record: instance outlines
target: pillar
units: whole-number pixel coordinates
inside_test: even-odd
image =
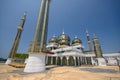
[[[63,57],[62,56],[60,57],[61,61],[61,66],[63,64],[62,61]]]
[[[38,15],[38,18],[35,31],[33,40],[30,45],[28,52],[29,52],[29,56],[28,61],[25,67],[24,72],[32,73],[35,72],[41,72],[45,71],[45,58],[46,54],[44,53],[46,49],[47,34],[48,30],[48,20],[49,14],[48,16],[49,12],[49,6],[50,0],[41,0],[41,3]],[[33,62],[31,63],[30,61],[32,60]]]
[[[53,57],[51,55],[51,64],[53,64]]]
[[[74,62],[76,67],[76,56],[73,56]]]
[[[46,56],[46,64],[48,64],[48,56]]]
[[[80,61],[79,56],[77,57],[78,61],[78,67],[80,65]]]
[[[81,65],[83,64],[82,57],[80,57],[80,61]]]
[[[67,60],[69,60],[69,56],[66,56],[67,61],[67,65],[69,65],[69,61]]]
[[[56,55],[56,64],[57,66],[58,57]]]
[[[85,61],[85,64],[87,64],[87,59],[88,58],[84,57]]]

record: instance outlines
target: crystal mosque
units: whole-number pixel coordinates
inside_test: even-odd
[[[103,66],[112,65],[116,65],[120,64],[120,53],[114,53],[104,54],[102,51],[101,46],[99,42],[99,40],[97,36],[93,36],[92,41],[91,40],[88,31],[86,31],[86,35],[88,43],[88,46],[89,50],[85,50],[84,47],[83,43],[82,45],[82,40],[76,36],[75,36],[73,40],[71,42],[70,36],[66,34],[65,34],[64,30],[59,36],[52,36],[49,40],[47,44],[47,40],[48,24],[49,11],[49,8],[51,0],[41,0],[40,10],[39,11],[38,18],[34,35],[33,39],[30,44],[28,51],[29,56],[27,60],[26,58],[25,64],[26,63],[24,70],[24,72],[29,72],[27,73],[36,72],[41,72],[45,71],[45,66],[48,65],[52,65],[69,66],[75,66],[88,65]],[[22,33],[24,24],[26,20],[26,12],[21,19],[20,21],[20,25],[18,26],[18,30],[16,35],[11,49],[7,60],[5,64],[9,64],[13,61],[14,57],[14,55],[17,51],[20,40],[21,34]],[[94,47],[92,47],[92,45],[93,43]]]
[[[90,35],[89,35],[88,31],[86,31],[86,35],[87,37],[89,50],[84,50],[84,45],[83,47],[82,42],[76,35],[74,38],[72,41],[73,42],[70,42],[70,38],[69,36],[64,33],[66,32],[62,32],[62,34],[58,36],[59,37],[54,36],[50,38],[46,47],[48,51],[49,52],[46,52],[50,54],[47,54],[46,59],[46,64],[62,65],[73,66],[79,66],[83,64],[90,65],[98,65],[102,66],[111,65],[117,65],[117,60],[115,59],[120,59],[120,55],[119,53],[103,54],[102,53],[102,49],[101,51],[100,45],[98,41],[98,39],[95,35],[92,40],[93,40],[93,42],[94,46],[97,51],[93,50],[90,39]],[[103,58],[104,56],[105,61],[101,62],[103,63],[98,63],[98,59],[97,61],[96,57],[99,58]],[[99,45],[98,47],[94,45]]]

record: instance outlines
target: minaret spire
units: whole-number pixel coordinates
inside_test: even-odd
[[[24,72],[30,72],[28,73],[33,72],[40,72],[45,71],[45,53],[44,53],[46,49],[47,34],[48,30],[48,22],[49,6],[50,0],[41,0],[41,4],[38,16],[38,18],[36,26],[36,30],[35,31],[33,40],[31,44],[30,43],[30,47],[28,51],[30,53],[29,56],[27,63],[25,67]]]
[[[94,35],[93,38],[94,51],[96,56],[97,65],[100,66],[106,66],[106,62],[103,56],[102,49],[101,50],[101,45],[100,45],[98,37]]]
[[[14,40],[12,47],[9,54],[8,58],[13,58],[14,56],[14,54],[16,54],[18,47],[20,39],[23,29],[26,18],[26,15],[25,12],[20,21],[20,23],[18,27],[17,33]],[[8,62],[5,63],[8,64]]]
[[[46,46],[47,35],[48,27],[48,20],[49,8],[49,4],[50,0],[41,0],[41,4],[38,16],[37,24],[36,25],[36,30],[35,31],[33,40],[31,44],[28,52],[32,52],[39,53],[44,51]]]
[[[62,34],[65,34],[64,29],[62,30]]]
[[[87,37],[89,50],[92,51],[92,47],[91,43],[90,36],[88,32],[88,30],[86,30],[86,35]]]
[[[21,34],[23,30],[24,25],[26,18],[26,14],[24,14],[20,21],[20,24],[19,24],[17,33],[13,43],[12,47],[10,51],[9,58],[13,58],[14,54],[16,53],[18,48],[19,42],[21,35]]]
[[[94,35],[93,38],[94,49],[96,56],[96,58],[102,58],[103,57],[102,52],[102,50],[98,39],[97,36]]]

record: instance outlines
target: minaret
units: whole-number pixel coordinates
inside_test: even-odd
[[[44,51],[45,51],[47,37],[48,25],[48,21],[49,7],[50,0],[41,0],[41,4],[38,16],[37,24],[36,25],[36,29],[34,34],[34,38],[30,45],[30,47],[28,51],[29,52],[40,53]]]
[[[86,29],[86,34],[88,42],[88,45],[89,51],[92,51],[92,47],[91,43],[90,36],[87,30]]]
[[[26,18],[26,12],[25,12],[20,21],[20,23],[18,27],[17,33],[14,40],[12,47],[9,54],[8,59],[6,62],[6,64],[9,64],[10,63],[12,58],[13,58],[17,51],[20,39],[23,29]]]
[[[96,58],[102,58],[103,57],[102,54],[101,46],[100,46],[98,38],[95,36],[93,38],[94,49],[96,56]]]
[[[33,41],[31,43],[28,51],[29,53],[29,57],[26,65],[24,71],[25,72],[31,73],[32,72],[41,72],[45,71],[45,55],[47,55],[43,52],[46,50],[46,47],[47,34],[48,28],[48,20],[49,8],[49,4],[51,0],[41,0],[41,4],[38,16],[37,24],[36,25],[36,29],[34,35]]]
[[[98,66],[106,66],[106,63],[105,58],[104,60],[102,53],[103,55],[101,48],[98,38],[95,36],[93,38],[94,50],[96,57],[96,62]]]

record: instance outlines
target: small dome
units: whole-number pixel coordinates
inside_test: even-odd
[[[82,41],[77,37],[76,36],[72,42],[73,46],[74,45],[82,44]]]
[[[63,32],[58,38],[58,44],[63,45],[69,45],[70,43],[70,37]]]
[[[49,43],[57,43],[57,38],[54,36],[50,38]]]

